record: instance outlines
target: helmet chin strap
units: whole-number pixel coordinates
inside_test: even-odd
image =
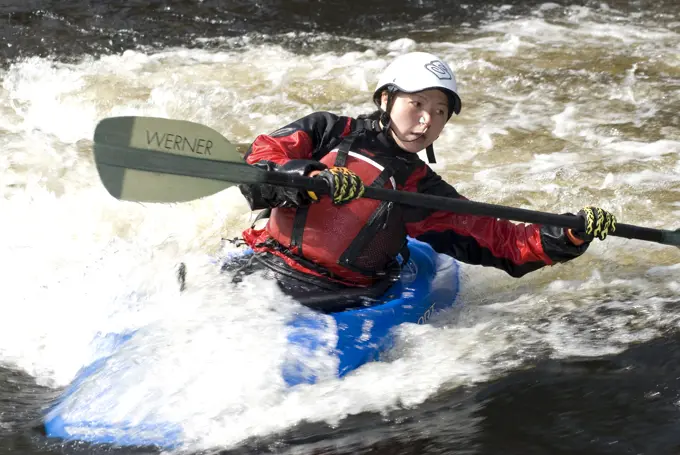
[[[436,161],[434,154],[434,150],[432,144],[431,144],[426,147],[426,155],[428,159],[428,162],[433,164],[437,162]],[[424,117],[421,116],[419,120],[419,124],[421,124],[421,125],[426,123]],[[423,132],[423,134],[427,131],[427,127]]]
[[[384,110],[380,108],[381,113],[380,116],[380,122],[382,126],[382,131],[385,136],[389,137],[388,133],[391,128],[391,121],[390,112],[392,108],[394,101],[394,96],[396,92],[392,86],[387,89],[387,96],[386,109]]]
[[[426,149],[426,155],[428,159],[428,163],[435,164],[436,164],[436,161],[434,153],[433,145],[431,143]]]

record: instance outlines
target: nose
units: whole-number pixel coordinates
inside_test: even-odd
[[[420,117],[419,120],[419,124],[426,129],[430,127],[431,121],[431,117],[428,112],[423,112]]]

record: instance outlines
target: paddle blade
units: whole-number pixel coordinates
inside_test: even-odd
[[[232,144],[216,131],[206,126],[187,121],[149,117],[109,117],[99,122],[94,132],[94,157],[101,180],[110,194],[118,199],[145,202],[183,202],[214,194],[238,183],[220,177],[197,175],[188,172],[186,164],[200,159],[204,160],[243,163],[243,159]]]

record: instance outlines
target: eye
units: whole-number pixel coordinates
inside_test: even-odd
[[[412,106],[417,108],[421,106],[421,105],[420,101],[416,100],[411,100],[410,103]]]
[[[444,111],[445,110],[439,109],[438,108],[437,113],[438,115],[443,116],[446,114]]]

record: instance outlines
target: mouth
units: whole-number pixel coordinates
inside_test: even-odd
[[[412,134],[419,137],[424,137],[427,133],[429,129],[429,126],[423,125],[421,124],[416,130],[412,131],[411,135]]]
[[[427,128],[426,130],[415,132],[413,132],[411,133],[414,138],[413,141],[415,141],[426,140],[428,135],[427,134]]]

